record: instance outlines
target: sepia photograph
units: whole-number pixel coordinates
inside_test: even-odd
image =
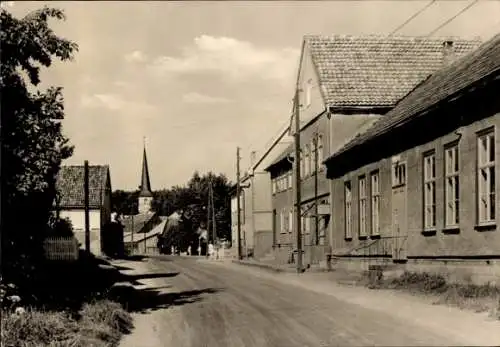
[[[0,42],[1,133],[0,286],[0,347],[269,347],[390,346],[500,346],[500,0],[94,1],[17,1],[1,1]]]

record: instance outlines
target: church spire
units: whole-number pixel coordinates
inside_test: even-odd
[[[143,159],[142,172],[140,190],[139,197],[152,197],[152,193],[151,189],[149,173],[147,161],[145,142],[145,138],[144,141]]]

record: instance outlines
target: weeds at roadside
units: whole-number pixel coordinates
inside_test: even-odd
[[[380,270],[375,273],[366,272],[362,278],[358,281],[358,285],[363,285],[371,289],[384,289],[403,290],[418,295],[430,296],[434,299],[433,304],[443,304],[452,306],[477,312],[489,312],[490,316],[500,320],[500,287],[489,285],[480,285],[468,284],[448,283],[444,277],[438,274],[409,272],[405,272],[400,276],[396,278],[390,279],[383,278],[383,274]]]

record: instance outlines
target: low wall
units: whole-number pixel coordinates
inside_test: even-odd
[[[351,273],[361,273],[368,270],[374,266],[382,266],[384,269],[384,277],[388,278],[400,276],[404,271],[437,274],[442,275],[450,283],[461,283],[481,285],[485,284],[500,285],[500,260],[474,260],[452,259],[411,259],[403,264],[397,264],[393,263],[391,258],[342,257],[333,259],[331,265],[333,269],[344,270]]]

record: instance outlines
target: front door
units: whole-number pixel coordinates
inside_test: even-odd
[[[393,261],[397,262],[406,261],[407,257],[406,247],[407,241],[407,177],[406,162],[397,161],[392,164],[392,248],[392,253]]]

